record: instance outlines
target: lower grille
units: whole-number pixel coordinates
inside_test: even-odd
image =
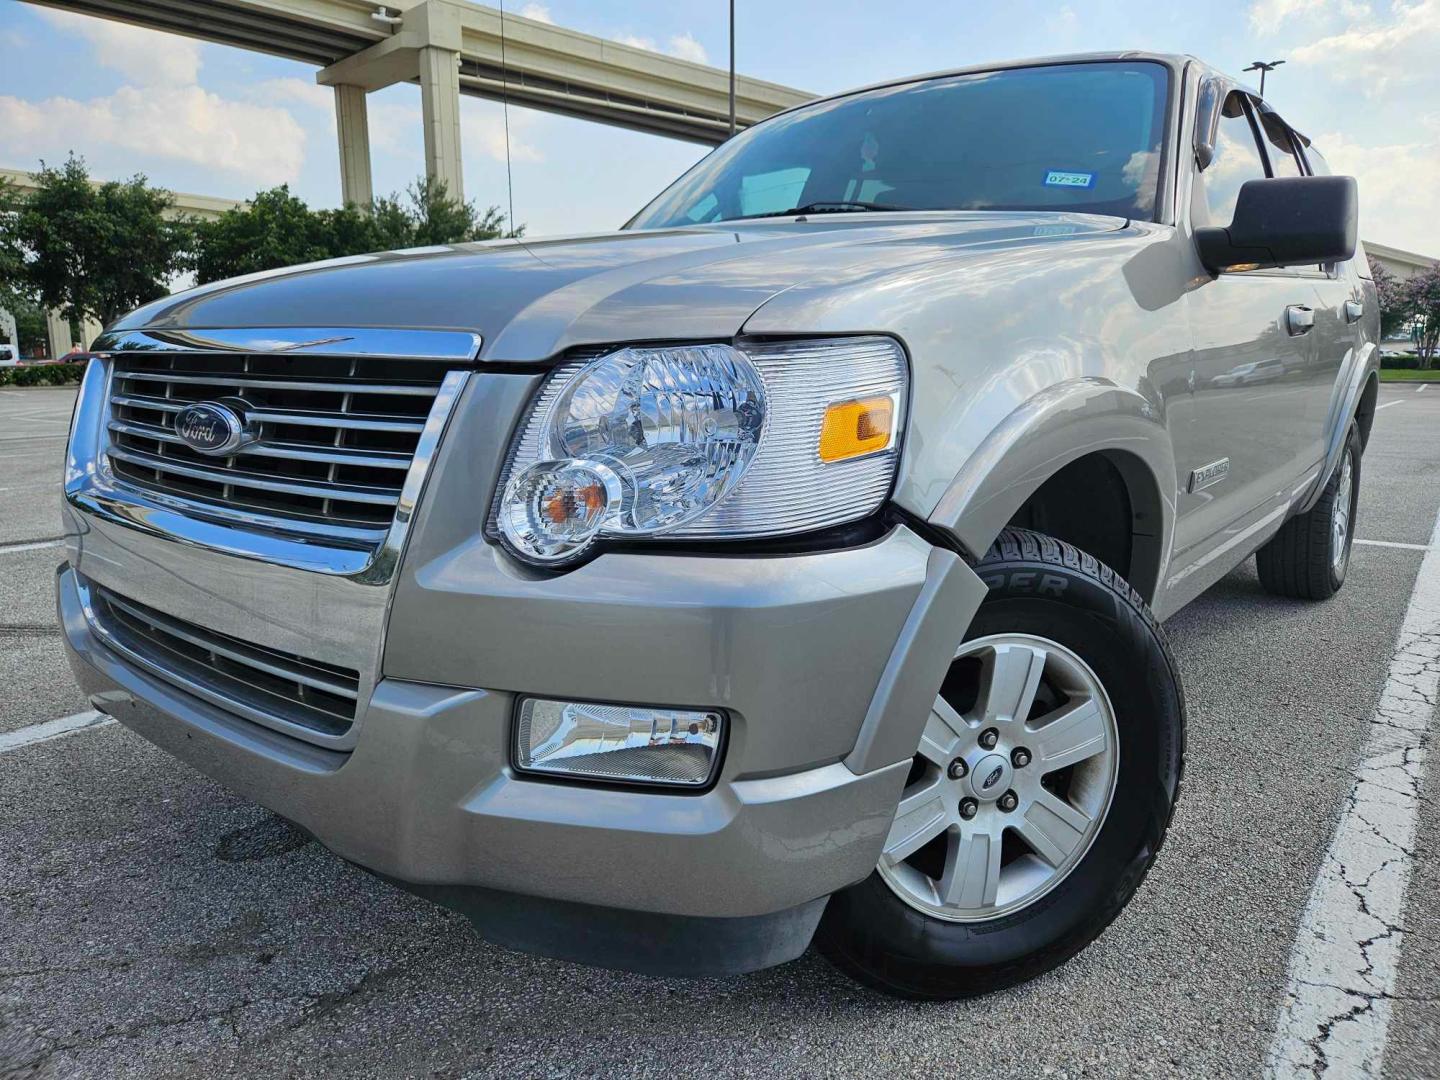
[[[93,584],[89,586],[92,613],[102,633],[156,674],[228,710],[273,727],[289,727],[335,739],[347,734],[354,721],[359,692],[359,672],[241,641],[169,616]]]

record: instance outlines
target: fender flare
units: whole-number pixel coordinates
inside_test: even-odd
[[[1331,408],[1327,423],[1326,453],[1318,474],[1310,490],[1295,509],[1296,513],[1308,512],[1320,498],[1340,456],[1350,424],[1357,414],[1362,395],[1373,372],[1378,372],[1379,362],[1375,344],[1367,341],[1357,350],[1352,350],[1348,355],[1336,383],[1336,391],[1332,396]]]
[[[1115,463],[1132,494],[1136,548],[1129,582],[1153,603],[1169,560],[1176,515],[1176,475],[1173,450],[1161,408],[1140,393],[1120,387],[1106,378],[1080,377],[1049,387],[1019,405],[989,433],[960,469],[928,517],[929,524],[949,534],[973,557],[979,558],[1032,494],[1063,467],[1089,454],[1104,453]]]

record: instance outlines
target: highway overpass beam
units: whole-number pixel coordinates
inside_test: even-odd
[[[459,107],[459,52],[433,46],[420,48],[418,55],[422,105],[426,174],[432,181],[443,181],[450,196],[463,201],[464,196]]]
[[[360,86],[340,84],[334,86],[339,149],[342,198],[345,203],[369,206],[373,201],[373,179],[369,138],[366,90]]]

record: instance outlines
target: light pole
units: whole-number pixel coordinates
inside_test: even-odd
[[[736,109],[735,100],[736,86],[735,63],[735,0],[730,0],[729,9],[729,50],[730,54],[729,77],[729,133],[733,136],[736,131]]]
[[[1260,71],[1260,94],[1263,99],[1265,88],[1265,78],[1266,74],[1286,62],[1283,60],[1277,60],[1268,62],[1258,61],[1253,62],[1251,66],[1242,70],[1247,71]]]

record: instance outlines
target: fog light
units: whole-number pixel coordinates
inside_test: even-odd
[[[527,698],[520,708],[516,726],[516,767],[522,771],[601,781],[701,787],[709,782],[718,764],[725,719],[719,712],[656,708]]]

